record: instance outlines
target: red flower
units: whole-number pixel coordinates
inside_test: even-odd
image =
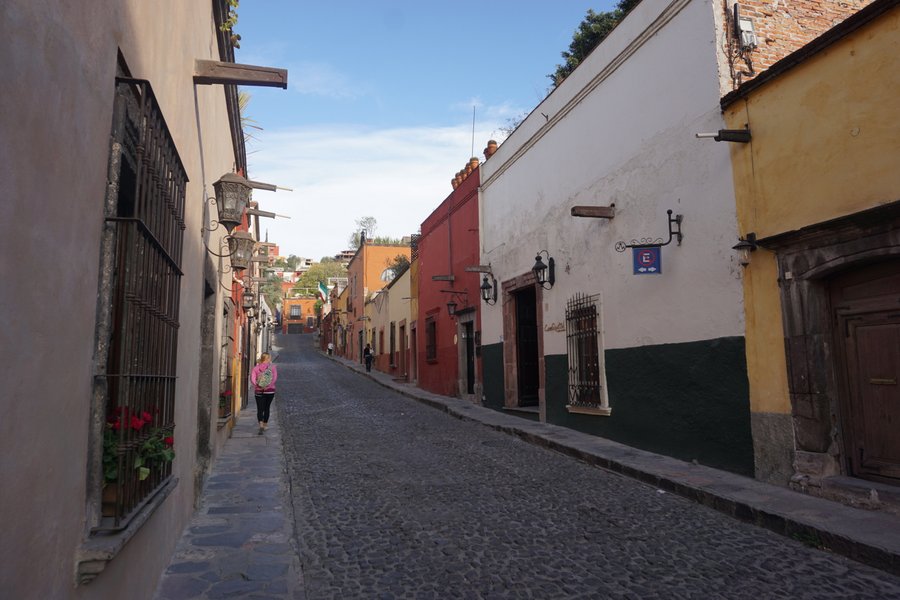
[[[112,429],[116,431],[120,430],[121,426],[119,419],[116,419],[116,420],[110,423]]]
[[[142,413],[142,418],[144,422],[149,423],[152,421],[152,416],[150,413],[146,411]]]
[[[130,420],[130,425],[132,429],[136,430],[140,430],[145,424],[143,420],[133,415]]]
[[[167,436],[163,441],[165,445],[170,446],[172,446],[174,442],[174,438],[171,436]]]
[[[232,395],[232,391],[230,390],[225,390],[222,395],[225,396],[230,396]]]

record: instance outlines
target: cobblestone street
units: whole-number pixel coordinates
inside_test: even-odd
[[[278,409],[290,477],[305,591],[312,598],[900,598],[900,578],[738,521],[684,499],[469,422],[462,421],[386,389],[314,351],[311,336],[280,336]]]

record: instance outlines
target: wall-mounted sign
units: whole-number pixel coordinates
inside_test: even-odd
[[[638,275],[661,274],[661,247],[632,247],[633,257],[633,274]]]

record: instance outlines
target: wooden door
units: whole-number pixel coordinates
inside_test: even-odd
[[[900,484],[900,261],[895,260],[860,269],[834,279],[831,284],[832,307],[835,317],[836,354],[841,394],[840,400],[844,429],[844,439],[851,472],[855,476]]]

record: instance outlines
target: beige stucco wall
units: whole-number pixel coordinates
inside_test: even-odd
[[[0,495],[0,511],[4,524],[0,556],[0,587],[5,598],[149,598],[193,507],[203,261],[205,253],[200,237],[204,195],[212,192],[210,183],[234,165],[222,87],[204,86],[195,90],[191,80],[194,58],[218,59],[210,2],[144,1],[69,3],[38,0],[7,0],[0,12],[0,52],[7,89],[0,102],[0,177],[4,183],[0,219],[6,226],[0,241],[0,307],[6,316],[0,332],[0,358],[11,372],[2,401],[0,472],[6,491]],[[75,588],[75,555],[86,531],[88,437],[98,285],[99,248],[118,48],[134,76],[150,80],[189,176],[186,205],[177,384],[174,474],[180,481],[174,492],[94,582]],[[201,165],[200,135],[204,146]]]
[[[753,137],[749,145],[734,144],[731,148],[740,232],[755,232],[759,239],[839,217],[900,199],[900,105],[897,100],[900,95],[900,9],[894,9],[875,22],[865,26],[732,104],[724,113],[729,128],[738,129],[749,123]],[[761,249],[753,253],[751,263],[745,271],[746,340],[752,411],[790,413],[778,277],[773,253]]]

